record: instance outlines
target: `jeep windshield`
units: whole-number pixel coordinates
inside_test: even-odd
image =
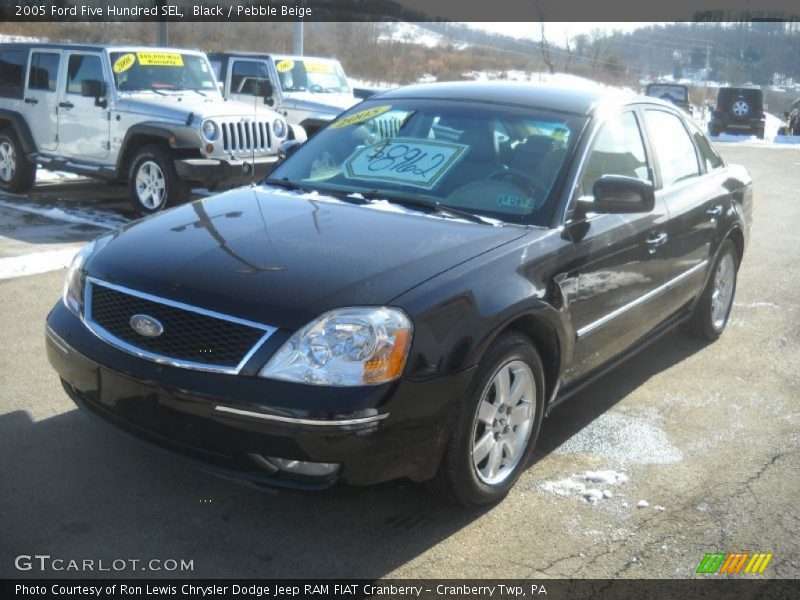
[[[647,86],[646,95],[652,97],[658,98],[673,102],[680,102],[684,103],[688,102],[688,91],[686,87],[682,85],[656,84],[651,84]]]
[[[175,91],[190,90],[202,92],[216,92],[217,88],[211,68],[205,57],[177,52],[143,50],[127,52],[112,52],[110,55],[115,84],[119,91]]]
[[[308,141],[270,174],[270,181],[296,186],[304,191],[317,191],[357,202],[367,200],[410,206],[413,200],[443,210],[450,209],[514,223],[546,225],[551,215],[555,184],[585,123],[585,118],[545,110],[453,100],[399,99],[376,100],[364,102],[344,114]]]
[[[275,57],[275,65],[278,75],[282,91],[287,93],[300,92],[325,93],[350,93],[350,87],[341,65],[336,60],[287,58]]]

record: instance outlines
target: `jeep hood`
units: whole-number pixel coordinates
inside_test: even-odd
[[[206,92],[206,98],[194,92],[190,91],[181,93],[167,92],[162,95],[152,92],[129,92],[122,95],[118,104],[118,110],[138,114],[145,116],[150,120],[157,120],[161,119],[185,123],[190,113],[194,113],[196,119],[217,118],[238,118],[244,116],[261,120],[272,120],[279,117],[276,112],[265,107],[242,102],[221,99],[219,95]]]
[[[411,288],[470,259],[531,232],[528,228],[474,223],[405,212],[378,210],[314,194],[305,194],[266,186],[236,190],[177,207],[157,216],[134,222],[114,234],[114,238],[87,261],[87,274],[151,294],[275,326],[296,329],[328,310],[343,306],[384,305]]]
[[[285,93],[283,107],[315,113],[325,113],[336,116],[345,110],[353,106],[359,102],[351,93],[323,93],[301,92],[293,92],[289,93]]]

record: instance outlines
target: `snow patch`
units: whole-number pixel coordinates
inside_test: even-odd
[[[89,209],[78,209],[67,211],[61,208],[53,207],[48,208],[38,205],[21,202],[9,202],[0,200],[0,206],[45,217],[51,219],[71,223],[88,225],[104,229],[115,230],[129,222],[120,216]]]
[[[649,502],[643,499],[636,504],[637,508],[645,508],[649,506]]]
[[[601,483],[605,485],[617,485],[628,481],[627,475],[609,470],[602,471],[586,471],[582,477],[574,474],[570,477],[554,481],[547,481],[538,486],[544,491],[563,497],[580,496],[590,505],[594,505],[602,500],[614,498],[614,494],[609,490],[596,487],[589,487],[583,482],[596,483]]]
[[[76,246],[57,250],[32,253],[25,255],[0,259],[0,279],[6,279],[42,273],[65,268],[69,265],[76,253],[80,250],[81,246]]]
[[[614,485],[627,482],[629,478],[624,473],[620,473],[612,470],[606,470],[602,471],[588,471],[585,473],[585,477],[588,481],[610,485]]]

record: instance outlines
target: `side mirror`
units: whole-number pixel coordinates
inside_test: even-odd
[[[593,200],[579,199],[578,204],[579,213],[585,214],[590,212],[602,214],[643,213],[653,211],[655,204],[655,195],[652,183],[631,177],[616,175],[605,175],[595,181],[593,188]]]
[[[106,91],[106,87],[105,82],[98,80],[90,80],[89,79],[81,81],[81,95],[84,97],[95,98],[95,106],[104,108],[108,105],[105,99]]]
[[[302,143],[296,140],[287,140],[280,144],[278,150],[278,158],[280,162],[284,160],[296,152],[300,147]]]
[[[271,81],[265,79],[261,84],[265,104],[272,106],[274,105],[274,101],[273,97],[274,93],[274,88]]]

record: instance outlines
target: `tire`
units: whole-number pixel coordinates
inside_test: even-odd
[[[738,252],[735,245],[730,239],[726,239],[722,246],[714,263],[711,276],[689,319],[683,326],[684,331],[694,337],[708,341],[716,341],[724,330],[728,322],[735,293],[739,263]]]
[[[544,372],[540,358],[535,348],[528,338],[518,333],[509,333],[501,336],[490,346],[481,360],[468,389],[457,408],[447,446],[436,476],[429,484],[432,491],[447,501],[465,506],[480,506],[497,502],[505,496],[529,464],[542,419],[545,398],[544,389]],[[511,392],[517,382],[521,387],[521,395],[512,408],[513,396],[507,395],[508,404],[504,404],[497,392],[499,386]],[[519,422],[512,424],[515,415]]]
[[[765,133],[764,129],[758,129],[757,131],[756,129],[756,134],[757,138],[763,140],[765,137]]]
[[[135,154],[132,160],[128,178],[129,194],[134,209],[141,215],[149,215],[160,211],[169,206],[180,204],[188,199],[190,188],[188,184],[179,179],[172,160],[168,153],[160,146],[153,144],[142,146]]]
[[[743,120],[749,116],[751,111],[751,106],[744,97],[738,97],[730,104],[729,114],[735,119]]]
[[[721,129],[710,124],[709,124],[708,128],[708,132],[710,136],[715,137],[719,136],[721,132]]]
[[[17,136],[13,129],[2,129],[0,133],[0,189],[12,193],[22,193],[31,189],[35,183],[37,167],[36,163],[29,162],[24,152]]]

